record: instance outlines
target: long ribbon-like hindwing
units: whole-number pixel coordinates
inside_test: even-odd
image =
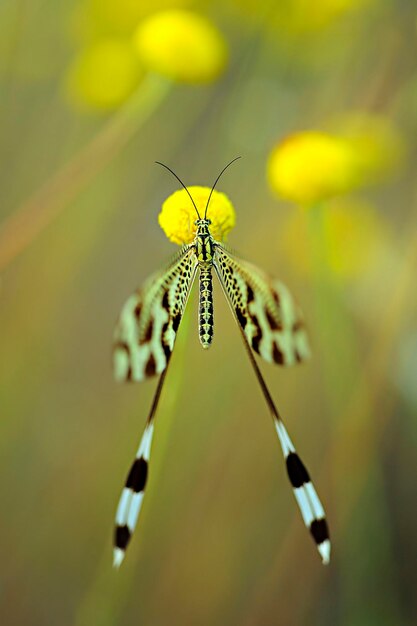
[[[114,566],[119,567],[124,558],[127,547],[137,523],[143,500],[147,479],[154,428],[154,420],[175,339],[188,299],[196,273],[197,263],[193,246],[186,246],[165,272],[150,279],[142,290],[133,295],[127,302],[121,314],[116,331],[114,351],[114,366],[116,378],[120,380],[140,380],[161,373],[152,405],[135,459],[130,469],[117,507],[114,538]]]
[[[310,531],[324,563],[328,564],[330,557],[330,540],[324,510],[307,470],[297,453],[273,400],[251,350],[251,344],[245,331],[246,324],[239,319],[238,311],[249,311],[243,295],[238,298],[234,291],[230,294],[229,283],[225,283],[223,276],[228,266],[223,267],[223,273],[219,268],[220,261],[215,260],[214,266],[227,300],[237,321],[246,350],[260,385],[261,389],[270,411],[281,446],[285,461],[288,475],[291,484],[305,524]],[[253,287],[247,285],[245,290],[241,289],[242,292],[247,294]],[[287,303],[286,315],[289,315],[289,307]],[[221,260],[228,253],[222,252]],[[289,351],[285,354],[289,355],[290,345],[286,344]],[[241,302],[240,308],[235,304]],[[282,320],[286,319],[283,313]],[[239,274],[242,278],[243,271]],[[260,302],[263,296],[259,296]]]
[[[145,430],[142,436],[135,459],[128,474],[118,505],[116,514],[114,540],[113,565],[118,568],[124,559],[127,547],[137,524],[138,517],[141,509],[148,476],[148,471],[154,428],[154,420],[167,370],[167,367],[160,377],[150,412],[146,424]]]

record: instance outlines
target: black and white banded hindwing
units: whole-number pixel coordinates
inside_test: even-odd
[[[268,362],[288,366],[307,359],[310,355],[309,343],[301,311],[286,286],[281,282],[270,278],[255,266],[236,258],[220,244],[216,243],[214,265],[220,281],[238,320],[253,350]]]
[[[129,297],[122,310],[115,330],[113,358],[115,378],[120,381],[140,381],[162,373],[165,369],[173,349],[177,331],[197,269],[197,260],[192,244],[183,247],[178,255],[164,272],[159,272],[148,279],[144,286]]]

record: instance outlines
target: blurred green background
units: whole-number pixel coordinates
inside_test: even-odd
[[[416,160],[417,138],[417,7],[406,0],[317,0],[190,2],[139,2],[131,0],[2,0],[0,4],[0,244],[1,412],[0,623],[7,625],[171,625],[402,626],[416,624],[417,546],[416,463],[417,347],[415,279],[417,264]],[[228,241],[245,257],[286,282],[301,303],[311,332],[314,358],[306,365],[286,370],[262,364],[266,379],[327,509],[333,547],[331,566],[324,568],[302,523],[289,486],[274,429],[220,289],[215,290],[215,342],[207,353],[198,344],[195,299],[180,332],[157,419],[150,478],[138,528],[120,572],[112,570],[111,544],[116,503],[145,422],[155,383],[117,386],[112,377],[110,353],[114,323],[125,298],[176,249],[158,227],[157,216],[162,202],[178,185],[152,162],[158,159],[173,167],[187,184],[211,185],[221,168],[237,154],[245,157],[229,170],[220,185],[236,207],[237,224]],[[275,180],[270,155],[307,130],[348,141],[356,165],[339,186],[331,155],[295,151],[295,192],[285,192]],[[153,36],[149,15],[173,8],[186,8],[199,14],[210,31],[208,39],[185,32],[198,50],[179,59],[170,47],[171,23]],[[312,175],[321,183],[305,202],[301,198]],[[142,25],[151,33],[146,49]]]

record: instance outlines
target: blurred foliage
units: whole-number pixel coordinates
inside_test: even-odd
[[[85,104],[94,109],[115,109],[128,98],[138,86],[143,75],[143,71],[132,44],[123,40],[111,39],[103,39],[85,49],[76,57],[68,71],[67,85],[69,97],[76,103]]]
[[[314,215],[309,215],[303,210],[295,211],[290,214],[279,235],[279,243],[289,260],[298,271],[311,274],[315,270],[313,259],[311,221],[320,221],[321,239],[319,243],[321,256],[331,276],[335,279],[359,279],[363,273],[379,266],[380,258],[391,241],[392,236],[389,226],[374,206],[356,198],[352,199],[334,200],[325,209],[321,207],[312,208]]]
[[[225,0],[219,2],[108,0],[4,0],[0,4],[0,264],[1,272],[0,447],[3,514],[1,523],[0,622],[8,626],[152,624],[338,626],[413,626],[416,607],[417,511],[413,498],[417,458],[416,340],[417,192],[414,167],[417,144],[417,8],[403,0]],[[323,568],[304,529],[289,488],[274,432],[220,288],[215,291],[215,339],[210,351],[202,351],[197,339],[196,304],[192,299],[178,339],[156,423],[150,477],[141,520],[122,570],[111,570],[111,537],[115,506],[151,401],[154,384],[117,386],[109,366],[113,325],[124,299],[175,250],[157,225],[160,207],[179,185],[153,164],[156,159],[170,165],[187,184],[209,188],[222,167],[237,154],[245,157],[227,171],[220,184],[237,211],[229,243],[249,260],[287,282],[305,311],[314,350],[311,364],[286,370],[261,365],[289,429],[311,472],[328,514],[334,549],[331,566]],[[168,19],[148,38],[144,55],[143,33],[160,15]],[[179,27],[171,15],[194,17]]]
[[[313,3],[306,0],[282,0],[274,9],[270,16],[269,24],[283,33],[285,37],[297,38],[316,33],[321,33],[336,22],[346,16],[367,6],[373,0],[318,0]],[[257,16],[262,9],[266,11],[270,10],[270,3],[265,1],[245,0],[234,0],[235,4],[244,12],[253,17]]]

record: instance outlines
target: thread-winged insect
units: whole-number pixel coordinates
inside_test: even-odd
[[[137,523],[147,480],[155,416],[176,336],[196,274],[199,273],[199,335],[202,346],[207,349],[213,340],[213,314],[212,271],[216,274],[235,318],[249,358],[274,422],[286,464],[288,475],[305,524],[310,531],[325,564],[330,560],[330,541],[324,510],[306,469],[295,449],[256,362],[253,351],[268,362],[286,366],[301,362],[309,356],[308,340],[301,312],[285,285],[270,278],[254,266],[236,257],[222,243],[215,241],[210,232],[209,206],[213,191],[222,174],[237,159],[233,159],[220,173],[212,187],[202,218],[187,187],[169,167],[158,162],[175,176],[187,192],[197,214],[195,239],[190,243],[184,245],[165,270],[152,275],[142,288],[129,297],[123,308],[115,331],[114,350],[114,370],[116,379],[123,381],[141,381],[157,375],[159,379],[151,408],[135,459],[130,470],[117,507],[114,540],[114,564],[117,568],[123,561],[126,549]]]

